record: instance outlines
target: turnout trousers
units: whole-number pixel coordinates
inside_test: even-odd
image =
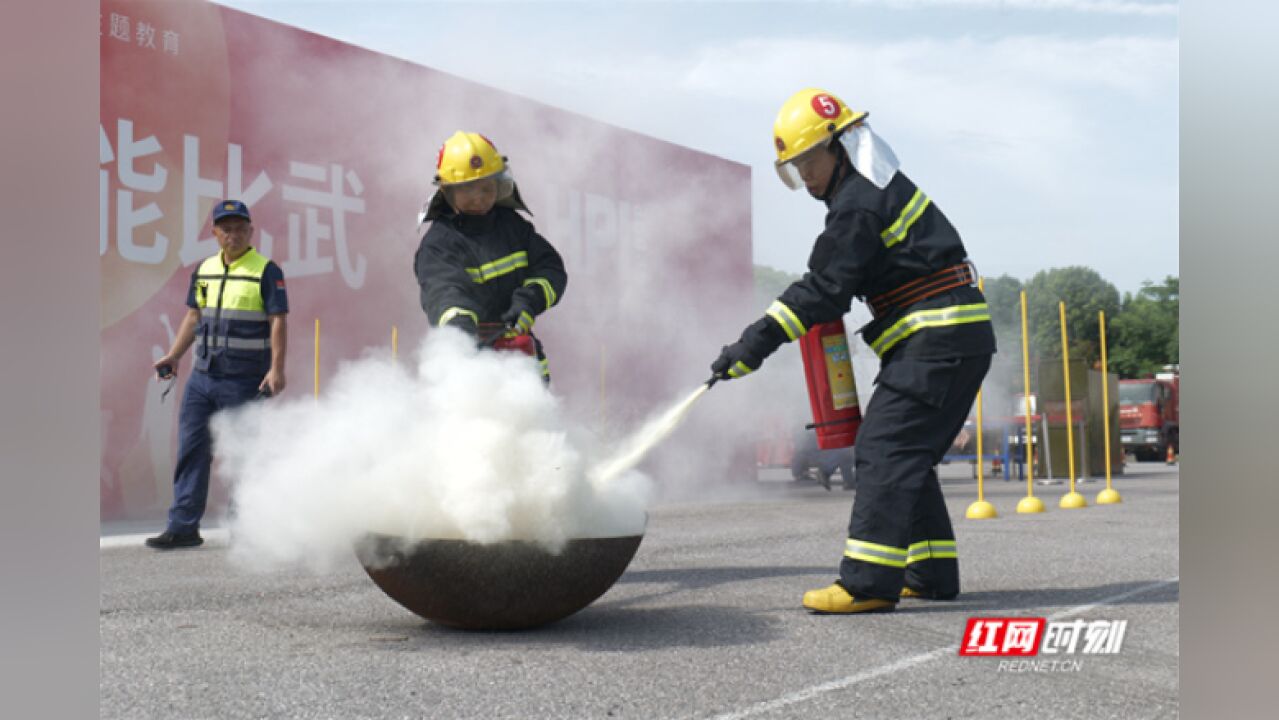
[[[897,601],[904,584],[928,597],[948,600],[959,593],[958,557],[955,537],[935,469],[962,428],[991,362],[990,354],[937,360],[893,357],[883,365],[855,444],[856,490],[845,551],[840,567],[840,584],[856,598],[876,598]]]
[[[212,462],[212,439],[208,421],[215,412],[241,405],[256,397],[261,378],[248,376],[212,376],[202,371],[193,371],[186,384],[179,416],[179,450],[174,475],[174,500],[169,512],[167,530],[177,534],[188,534],[197,531],[206,506]]]

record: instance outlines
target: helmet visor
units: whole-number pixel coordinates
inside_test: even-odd
[[[501,172],[494,176],[497,182],[497,194],[496,198],[499,202],[511,196],[514,188],[514,181],[508,164]]]
[[[779,177],[786,187],[793,191],[805,187],[804,183],[798,171],[791,160],[786,162],[775,164],[775,168]]]
[[[792,191],[806,187],[805,183],[799,168],[804,167],[817,159],[819,150],[829,145],[829,138],[817,144],[800,154],[784,162],[775,163],[776,170],[783,183]]]
[[[437,176],[434,184],[449,192],[455,189],[466,187],[476,183],[492,180],[496,182],[496,200],[502,200],[513,194],[514,182],[509,166],[498,173],[460,183],[442,183]]]

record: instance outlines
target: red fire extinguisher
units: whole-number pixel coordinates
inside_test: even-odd
[[[814,422],[806,428],[816,429],[819,449],[836,449],[853,446],[861,420],[861,415],[847,337],[842,320],[814,325],[800,340],[800,346]]]
[[[508,328],[500,324],[492,323],[481,323],[478,327],[478,335],[481,345],[487,346],[499,351],[508,351],[521,352],[530,356],[537,356],[536,347],[534,338],[529,334],[519,334],[513,335],[508,333]]]
[[[510,351],[521,352],[530,356],[536,356],[536,352],[534,340],[532,336],[527,334],[522,334],[511,337],[504,337],[494,342],[493,349],[501,351]]]

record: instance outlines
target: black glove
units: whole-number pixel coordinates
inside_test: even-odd
[[[720,355],[711,365],[714,376],[725,379],[739,378],[758,369],[764,360],[786,341],[785,333],[775,321],[765,316],[748,327],[743,332],[740,341],[724,347]]]
[[[470,315],[464,314],[457,314],[446,322],[444,326],[456,328],[474,337],[477,333],[477,326],[474,320]]]
[[[757,369],[762,365],[763,359],[749,351],[745,344],[740,341],[724,347],[720,355],[711,365],[713,376],[724,379],[733,379],[741,377]]]
[[[502,314],[501,319],[504,324],[515,329],[521,334],[525,334],[531,331],[537,310],[536,297],[536,289],[529,287],[523,287],[512,293],[512,299],[510,307]]]

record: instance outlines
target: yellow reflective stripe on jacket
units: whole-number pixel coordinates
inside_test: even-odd
[[[932,559],[938,559],[957,558],[957,548],[955,540],[930,540],[911,544],[908,549],[907,564]]]
[[[473,282],[480,284],[512,272],[517,269],[528,267],[527,251],[520,251],[486,264],[478,268],[466,268],[467,273],[471,276]]]
[[[479,323],[478,316],[475,312],[458,307],[450,307],[442,313],[436,326],[442,327],[454,318],[460,315],[469,316],[478,327]]]
[[[900,215],[895,222],[881,233],[881,237],[886,248],[890,248],[894,245],[904,240],[911,226],[917,221],[931,201],[922,191],[917,189],[915,193],[903,209]]]
[[[985,302],[919,311],[908,314],[895,323],[879,336],[870,346],[881,357],[898,343],[918,331],[925,328],[959,325],[990,320],[988,306]]]
[[[786,333],[791,342],[806,334],[807,330],[803,324],[789,307],[776,299],[767,309],[766,314],[777,322]]]
[[[731,378],[740,378],[754,371],[741,361],[738,361],[729,369],[727,374]]]
[[[522,331],[526,333],[532,329],[534,322],[534,318],[526,311],[521,311],[521,312],[517,321],[517,326],[522,329]]]
[[[557,295],[548,280],[538,277],[525,279],[522,286],[537,285],[543,290],[546,301],[546,309],[554,305],[557,299]]]
[[[880,565],[901,568],[905,568],[907,557],[907,550],[849,538],[846,542],[846,549],[844,555],[849,558]]]
[[[550,373],[549,368],[549,363],[547,359],[543,359],[539,361],[541,373],[544,377],[549,377]]]

